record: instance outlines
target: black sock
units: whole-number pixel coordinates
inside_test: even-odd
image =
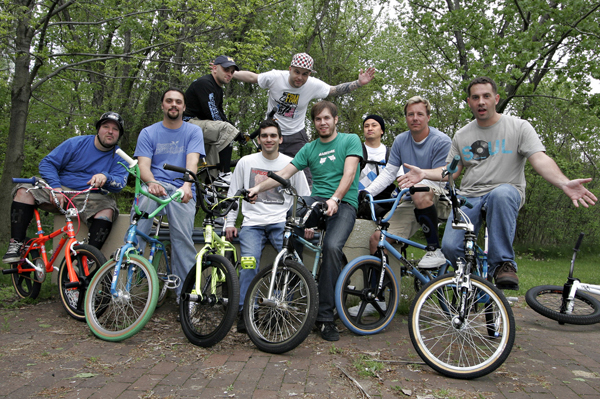
[[[231,160],[233,149],[232,145],[229,145],[219,152],[219,171],[224,172],[226,173],[231,172]]]
[[[97,249],[101,249],[104,243],[107,239],[109,235],[112,228],[113,223],[104,219],[93,219],[91,224],[89,230],[88,238],[89,244],[97,248]]]
[[[27,232],[27,228],[33,217],[35,207],[36,206],[19,202],[13,201],[11,207],[11,237],[15,240],[19,242],[24,242]]]
[[[430,207],[423,209],[414,209],[415,216],[423,231],[428,245],[428,249],[435,249],[440,248],[439,238],[438,231],[438,218],[436,209],[434,204]]]

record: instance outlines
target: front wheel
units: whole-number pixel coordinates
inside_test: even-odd
[[[336,307],[340,318],[345,326],[354,333],[361,335],[370,335],[382,331],[392,320],[398,307],[399,287],[395,275],[389,266],[385,268],[381,290],[377,288],[382,272],[382,264],[379,258],[372,256],[365,256],[354,260],[344,267],[337,281],[335,292]]]
[[[206,255],[203,260],[199,286],[196,286],[197,266],[192,267],[183,284],[179,308],[182,330],[192,344],[203,347],[209,347],[221,341],[229,332],[236,318],[239,301],[239,282],[233,265],[225,258],[219,255]]]
[[[317,285],[311,273],[300,263],[287,259],[280,263],[274,276],[272,265],[259,271],[250,284],[246,296],[243,309],[247,332],[250,338],[260,350],[270,353],[283,353],[293,349],[303,342],[311,331],[317,317],[319,300]],[[269,286],[273,285],[272,295],[269,297]]]
[[[515,337],[515,324],[512,310],[503,294],[489,282],[477,276],[470,275],[471,289],[458,287],[453,273],[444,275],[426,284],[413,301],[409,318],[409,332],[412,343],[419,356],[433,369],[449,377],[463,379],[477,378],[488,374],[502,365],[511,352]],[[460,304],[464,302],[464,314],[461,320]]]
[[[593,297],[581,291],[576,291],[573,305],[573,309],[567,313],[567,309],[566,302],[563,298],[564,286],[559,286],[544,285],[534,287],[528,290],[525,297],[527,303],[533,310],[542,315],[560,323],[565,323],[577,325],[585,325],[594,324],[600,322],[600,301]]]
[[[86,321],[93,333],[100,338],[109,341],[119,341],[129,338],[141,330],[151,317],[155,309],[158,298],[158,279],[153,266],[144,258],[138,255],[128,254],[123,259],[120,271],[117,276],[116,295],[111,294],[111,286],[117,262],[114,258],[107,262],[97,271],[90,284],[86,293],[85,308]]]
[[[70,316],[79,321],[85,321],[85,311],[84,307],[85,299],[85,293],[90,282],[97,271],[106,261],[105,256],[96,248],[90,245],[84,244],[72,246],[75,254],[71,253],[71,259],[73,270],[76,274],[79,281],[79,286],[67,288],[66,285],[70,283],[69,272],[65,258],[61,263],[58,276],[58,281],[60,297],[64,308]]]

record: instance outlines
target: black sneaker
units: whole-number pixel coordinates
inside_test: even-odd
[[[10,238],[8,249],[6,253],[3,257],[3,262],[8,264],[18,262],[21,258],[21,251],[23,247],[23,243]]]
[[[330,341],[339,341],[339,332],[334,322],[318,322],[317,325],[319,329],[321,337],[325,340]]]
[[[495,272],[495,285],[500,289],[519,290],[519,281],[516,269],[514,265],[510,262],[505,262],[498,267]]]
[[[247,332],[242,310],[239,312],[238,312],[237,331],[239,333],[245,333]]]

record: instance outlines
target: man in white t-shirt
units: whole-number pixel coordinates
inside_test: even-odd
[[[275,118],[280,125],[283,137],[283,141],[278,150],[282,153],[293,157],[308,140],[305,127],[306,114],[309,103],[314,99],[321,99],[326,97],[346,94],[370,82],[374,76],[375,70],[372,66],[365,71],[361,69],[357,80],[332,86],[310,75],[317,72],[313,70],[314,61],[307,53],[299,53],[294,55],[288,71],[278,70],[258,74],[250,71],[238,71],[234,73],[233,78],[248,83],[258,83],[261,88],[269,90],[268,110],[277,109]]]
[[[250,283],[259,270],[261,255],[268,240],[278,253],[282,248],[286,214],[292,203],[293,197],[283,194],[282,189],[278,187],[263,192],[258,195],[255,204],[243,201],[241,210],[244,217],[239,236],[242,257],[254,257],[256,261],[256,269],[242,269],[239,274],[240,290],[239,313],[242,309],[244,300]],[[282,135],[278,123],[273,120],[263,120],[259,126],[260,132],[257,139],[263,151],[243,157],[239,160],[234,170],[228,196],[233,196],[241,187],[247,190],[267,179],[267,173],[271,171],[275,172],[281,170],[291,162],[292,158],[279,152],[279,146],[282,140]],[[300,173],[295,175],[290,179],[291,183],[296,189],[299,195],[304,196],[310,195],[310,191],[304,174]],[[237,209],[228,213],[226,227],[226,237],[230,242],[234,236],[238,236],[238,230],[234,227],[238,213]],[[245,323],[240,312],[237,328],[240,333],[246,332]],[[306,238],[312,238],[309,233]]]

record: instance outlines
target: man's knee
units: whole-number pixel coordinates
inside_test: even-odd
[[[33,195],[26,190],[28,189],[22,188],[21,188],[17,190],[13,199],[16,202],[24,203],[26,204],[33,205],[35,202]]]
[[[434,204],[434,194],[432,190],[427,192],[417,192],[411,195],[412,200],[414,205],[417,209],[424,209],[430,207]]]
[[[93,218],[96,219],[106,220],[107,221],[112,222],[114,213],[112,209],[104,209],[95,214]]]

